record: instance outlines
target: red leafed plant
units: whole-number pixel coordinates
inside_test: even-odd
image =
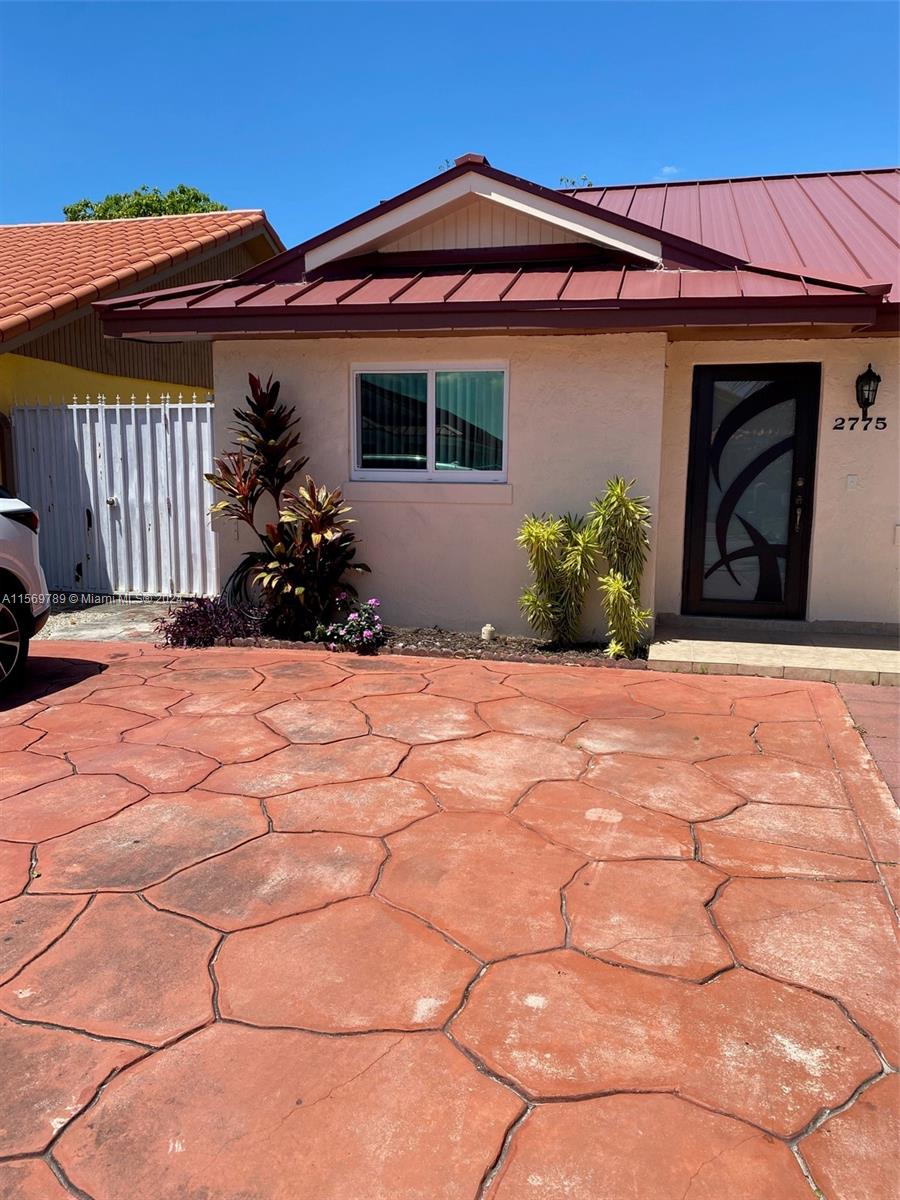
[[[367,572],[369,566],[355,561],[356,547],[349,507],[343,503],[342,491],[319,486],[307,474],[304,485],[294,492],[288,487],[309,460],[296,452],[300,444],[299,421],[292,410],[278,400],[280,385],[270,377],[264,388],[252,373],[245,409],[235,409],[237,449],[227,451],[214,460],[215,471],[205,477],[223,497],[212,506],[211,513],[247,524],[258,537],[261,547],[247,552],[225,585],[225,597],[234,604],[262,598],[268,630],[292,637],[310,633],[333,613],[341,593],[356,591],[343,577],[348,572]],[[261,527],[257,523],[257,507],[266,497],[276,516]]]

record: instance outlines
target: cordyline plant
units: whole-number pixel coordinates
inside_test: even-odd
[[[225,596],[231,604],[247,603],[260,594],[265,604],[268,630],[290,636],[309,634],[334,611],[339,594],[356,591],[342,578],[347,571],[366,572],[370,568],[355,561],[355,537],[341,491],[318,486],[307,474],[304,486],[293,492],[288,488],[309,459],[296,453],[300,444],[299,421],[288,407],[278,401],[280,385],[270,377],[264,387],[252,373],[245,409],[235,411],[237,449],[225,452],[214,460],[215,471],[205,477],[224,498],[212,505],[210,513],[247,524],[259,540],[261,547],[247,552],[225,585]],[[264,499],[274,507],[276,517],[259,528],[256,509]]]

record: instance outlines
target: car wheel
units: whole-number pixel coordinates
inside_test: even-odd
[[[29,642],[26,630],[25,615],[22,609],[0,601],[0,692],[5,692],[13,687],[20,681],[25,669],[28,654]]]

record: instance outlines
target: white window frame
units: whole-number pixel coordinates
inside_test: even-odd
[[[507,483],[509,384],[509,366],[507,361],[447,362],[350,364],[350,477],[351,481],[460,484],[467,483]],[[427,430],[426,445],[427,462],[433,464],[435,460],[436,428],[435,377],[438,372],[465,372],[490,371],[503,373],[503,412],[502,467],[500,471],[473,470],[440,470],[434,469],[414,470],[382,470],[359,467],[359,425],[357,403],[359,375],[369,373],[417,373],[426,375]]]

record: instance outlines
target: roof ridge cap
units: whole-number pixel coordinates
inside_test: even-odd
[[[900,164],[866,168],[848,168],[832,170],[823,169],[815,171],[775,172],[733,176],[718,176],[695,178],[655,180],[602,184],[598,184],[577,188],[556,188],[560,193],[570,195],[582,192],[612,191],[617,189],[688,186],[699,184],[706,184],[762,181],[767,180],[781,180],[836,176],[884,174],[900,172]]]
[[[57,221],[0,223],[0,229],[14,229],[92,226],[106,226],[123,223],[134,223],[140,221],[167,221],[206,217],[215,217],[224,218],[228,216],[254,214],[265,216],[265,208],[244,208],[236,209],[215,210],[208,212],[176,214],[157,214],[148,216],[93,219],[78,221],[61,220]]]

